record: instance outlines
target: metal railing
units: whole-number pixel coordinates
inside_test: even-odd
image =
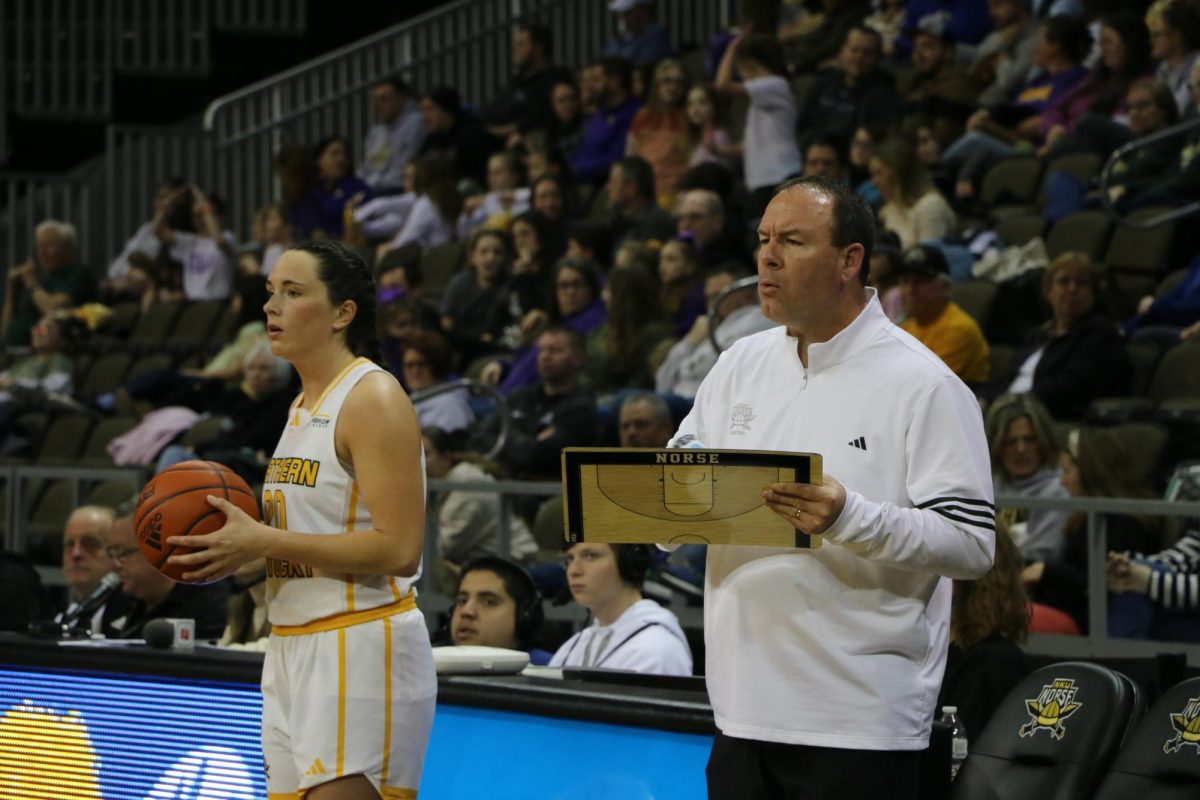
[[[228,198],[227,226],[245,239],[252,211],[280,197],[274,162],[283,144],[307,145],[330,133],[341,133],[358,148],[371,121],[369,87],[383,77],[402,73],[419,92],[446,83],[456,86],[466,101],[482,106],[511,80],[511,37],[516,24],[527,19],[551,26],[556,62],[578,67],[601,52],[604,42],[614,33],[616,16],[596,0],[459,0],[216,100],[206,109],[203,134],[187,128],[117,127],[109,133],[110,149],[102,175],[94,176],[88,194],[102,213],[100,221],[69,219],[82,227],[104,224],[104,237],[90,239],[82,253],[87,262],[99,265],[114,257],[127,237],[148,218],[153,188],[165,177],[176,173]],[[734,21],[733,0],[659,0],[659,16],[677,47],[701,43]],[[75,4],[60,0],[42,4],[27,0],[4,0],[16,4],[13,12],[25,28],[41,30],[47,26],[36,22],[55,11],[62,16],[76,6],[107,15],[151,8],[131,0],[98,0]],[[93,107],[100,117],[111,108],[112,38],[107,36],[85,63],[90,65],[93,93],[74,109]],[[213,13],[217,26],[253,27],[270,24],[262,5],[220,0]],[[184,66],[191,64],[192,50],[162,44],[129,46],[125,64],[160,63],[173,51]],[[48,108],[53,85],[33,69],[17,67],[30,109]],[[304,24],[304,0],[271,0],[281,28]],[[9,240],[31,235],[36,216],[10,216],[3,220]],[[61,176],[59,196],[78,191],[79,178]],[[25,194],[23,184],[0,185],[0,197]],[[0,31],[0,51],[17,45],[13,33]],[[21,59],[32,60],[33,45],[22,42]],[[0,123],[0,160],[5,152],[6,135]],[[163,22],[159,32],[183,29]],[[0,88],[0,120],[4,115],[4,90]],[[122,25],[104,16],[108,30]],[[56,179],[39,175],[46,187]],[[182,10],[173,20],[186,19]]]
[[[1151,655],[1161,649],[1161,644],[1109,637],[1107,629],[1107,517],[1114,515],[1130,515],[1200,519],[1200,503],[1157,500],[1092,498],[1041,498],[1001,495],[994,499],[997,508],[1063,511],[1086,514],[1088,563],[1087,572],[1088,600],[1088,634],[1084,637],[1040,636],[1032,638],[1030,649],[1050,655],[1079,655],[1101,657],[1143,656]],[[1192,664],[1200,665],[1200,644],[1171,644],[1171,651],[1186,651]]]
[[[1118,148],[1111,154],[1102,169],[1099,184],[1099,192],[1106,211],[1122,226],[1137,230],[1147,230],[1190,215],[1200,211],[1200,201],[1193,201],[1185,205],[1153,214],[1137,214],[1125,216],[1118,212],[1109,193],[1110,183],[1115,168],[1128,154],[1176,137],[1182,137],[1200,128],[1200,118],[1192,118],[1163,130],[1137,139]]]
[[[42,467],[44,466],[7,466],[0,470],[0,477],[6,502],[5,527],[3,538],[4,551],[26,553],[30,544],[30,522],[27,515],[32,509],[32,499],[25,490],[28,485],[65,480],[70,482],[71,488],[69,510],[81,506],[86,496],[84,488],[89,485],[112,480],[128,480],[136,487],[141,487],[148,475],[147,470],[136,468],[117,468]]]
[[[165,129],[153,126],[128,126],[110,125],[107,129],[107,140],[105,156],[105,185],[103,259],[111,259],[121,251],[125,241],[139,225],[152,217],[154,193],[162,181],[170,177],[178,177],[205,187],[213,186],[213,154],[209,137],[199,129]]]
[[[737,280],[718,293],[709,306],[708,313],[709,326],[708,331],[708,338],[716,353],[720,354],[732,342],[724,343],[718,342],[717,329],[719,325],[718,314],[720,308],[725,299],[733,294],[754,288],[757,296],[758,279],[756,275],[750,275]]]
[[[507,398],[494,386],[467,378],[462,378],[440,384],[411,393],[410,398],[414,405],[422,401],[458,390],[465,390],[477,395],[487,395],[495,405],[495,414],[501,423],[495,440],[486,452],[482,454],[484,458],[490,461],[495,459],[502,451],[507,441],[511,423],[511,413]]]
[[[358,149],[371,122],[369,87],[382,78],[400,74],[420,92],[445,84],[454,85],[466,102],[483,105],[511,80],[511,39],[516,23],[528,20],[546,24],[551,28],[555,62],[577,67],[598,54],[615,30],[615,15],[607,11],[607,3],[590,0],[459,0],[216,100],[206,109],[203,127],[213,135],[217,162],[216,189],[231,198],[230,222],[240,234],[254,209],[277,199],[279,192],[272,164],[284,144],[308,145],[327,135],[342,134]],[[678,44],[703,42],[734,20],[731,0],[659,0],[659,16]]]
[[[159,73],[166,71],[177,75],[207,73],[211,66],[210,51],[210,0],[115,0],[114,29],[115,69],[126,72]]]
[[[1032,652],[1051,656],[1099,658],[1148,657],[1164,651],[1186,653],[1192,665],[1200,665],[1200,644],[1117,639],[1107,636],[1107,516],[1130,515],[1200,519],[1200,502],[1087,498],[1033,498],[1002,494],[994,499],[997,507],[1079,512],[1087,515],[1089,633],[1085,636],[1032,636],[1028,648]],[[125,468],[89,469],[63,467],[10,466],[0,470],[8,511],[3,543],[5,550],[24,553],[28,545],[25,514],[27,502],[22,489],[29,481],[73,480],[77,499],[82,499],[82,485],[113,479],[128,479],[139,485],[147,475],[141,470]],[[428,496],[452,490],[501,494],[501,520],[498,553],[510,553],[509,522],[513,514],[513,497],[555,497],[563,490],[558,482],[498,481],[452,481],[431,478],[427,483]],[[426,580],[431,580],[439,552],[435,510],[427,515],[425,538]],[[686,614],[680,608],[681,619],[697,624],[699,613]],[[433,590],[427,583],[425,591]]]
[[[6,73],[0,79],[11,82],[8,100],[11,110],[45,116],[69,116],[75,118],[105,118],[110,113],[112,102],[113,36],[114,3],[101,0],[6,0],[1,12],[7,24],[0,35],[6,39],[7,61],[3,66]]]
[[[246,32],[297,35],[305,33],[308,23],[307,0],[257,0],[253,3],[242,0],[215,0],[215,24],[219,29]]]

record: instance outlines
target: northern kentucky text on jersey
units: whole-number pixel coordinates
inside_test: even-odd
[[[299,485],[314,487],[316,483],[320,466],[320,461],[290,457],[288,458],[272,458],[269,462],[265,473],[264,484],[277,483]]]

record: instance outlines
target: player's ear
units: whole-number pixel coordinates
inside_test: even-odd
[[[355,301],[347,299],[340,304],[336,310],[333,325],[334,330],[339,332],[346,330],[356,315],[357,307]]]

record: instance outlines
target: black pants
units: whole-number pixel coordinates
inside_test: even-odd
[[[922,751],[867,751],[784,744],[733,738],[717,732],[706,770],[709,800],[918,800],[922,795],[920,788],[920,767]]]

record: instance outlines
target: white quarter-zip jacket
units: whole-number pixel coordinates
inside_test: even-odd
[[[705,447],[810,452],[823,456],[824,472],[846,486],[846,506],[815,550],[726,545],[709,547],[705,585],[705,626],[708,688],[718,727],[728,736],[773,742],[868,750],[913,750],[926,748],[945,662],[950,615],[951,578],[978,578],[990,568],[994,549],[994,511],[990,462],[979,406],[969,390],[935,355],[888,320],[871,289],[868,304],[852,323],[827,342],[809,345],[807,369],[800,361],[796,340],[781,327],[738,340],[721,358],[701,386],[694,406],[671,443],[677,447],[698,439]]]

